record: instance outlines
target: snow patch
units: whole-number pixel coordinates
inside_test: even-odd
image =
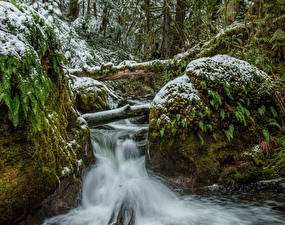
[[[177,99],[179,98],[191,100],[195,99],[196,100],[200,100],[199,94],[197,89],[195,89],[189,78],[185,73],[184,75],[173,80],[167,83],[158,93],[155,97],[151,105],[151,107],[160,108],[164,109],[165,107],[165,103],[169,102],[173,102]]]
[[[62,175],[69,174],[71,171],[71,169],[67,167],[64,167],[62,171],[61,172]]]
[[[217,55],[213,57],[208,57],[200,58],[189,63],[186,69],[186,74],[194,74],[200,77],[203,73],[207,77],[212,80],[216,80],[216,79],[228,81],[238,83],[246,83],[250,80],[255,77],[259,77],[263,79],[268,79],[268,75],[264,72],[253,66],[247,62],[227,55]]]

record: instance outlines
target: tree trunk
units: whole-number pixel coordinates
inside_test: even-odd
[[[78,19],[79,13],[79,7],[78,0],[70,0],[69,7],[69,14],[70,16],[74,21],[77,17]]]
[[[90,16],[91,6],[91,0],[88,0],[87,3],[87,16]]]
[[[93,113],[87,113],[82,115],[82,117],[86,120],[88,124],[94,125],[98,125],[115,121],[131,117],[146,115],[148,115],[150,108],[150,104],[144,104],[146,105],[142,105],[134,106],[126,105],[123,107],[117,109],[99,112]]]
[[[94,12],[93,13],[95,18],[97,19],[97,9],[96,0],[93,4],[93,10]]]
[[[82,14],[84,17],[85,13],[85,0],[82,0]]]
[[[240,9],[240,1],[236,0],[230,0],[227,2],[226,9],[226,17],[225,15],[226,20],[226,24],[229,25],[235,21],[238,13]]]
[[[161,53],[162,58],[169,58],[170,56],[170,26],[171,18],[169,6],[167,0],[165,0],[164,2],[163,11],[162,9],[163,17],[163,34],[162,32],[163,39]]]
[[[187,6],[185,0],[177,0],[176,9],[175,19],[174,36],[171,51],[172,49],[172,55],[174,55],[182,51],[183,51],[185,41],[184,26],[184,22],[186,14]]]
[[[102,22],[100,28],[100,30],[98,31],[103,32],[104,38],[106,35],[106,31],[108,23],[108,8],[109,7],[105,6],[103,11]]]

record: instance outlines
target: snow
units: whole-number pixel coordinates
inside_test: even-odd
[[[120,98],[115,94],[104,84],[92,78],[88,77],[78,77],[71,75],[72,81],[70,81],[70,85],[72,90],[75,92],[79,90],[89,91],[96,92],[100,92],[103,90],[105,90],[106,91],[108,95],[108,99],[107,104],[111,109],[116,107],[117,105],[117,100]]]
[[[85,130],[88,129],[88,125],[86,121],[83,117],[81,117],[81,116],[76,119],[79,121],[81,128],[81,129]]]
[[[97,91],[101,91],[104,87],[105,85],[98,81],[92,78],[86,77],[78,77],[71,75],[73,82],[70,83],[72,89],[74,90],[83,89],[87,91],[91,89]]]
[[[34,17],[37,16],[40,18],[43,18],[34,11],[34,10],[30,8],[26,8],[24,12],[21,11],[12,4],[7,2],[0,1],[0,28],[1,26],[0,35],[0,55],[12,55],[18,58],[20,58],[24,56],[27,50],[33,51],[38,59],[38,56],[31,46],[29,41],[25,38],[31,36],[30,27],[35,26],[44,36],[44,29],[39,24],[35,23]]]
[[[200,100],[198,90],[195,89],[189,78],[185,73],[184,75],[173,80],[167,83],[158,93],[155,97],[152,103],[151,107],[159,108],[164,109],[165,107],[164,105],[168,102],[170,103],[175,101],[179,98],[191,100],[195,99],[196,100]],[[180,89],[184,89],[181,92]]]
[[[247,82],[255,77],[260,77],[264,79],[268,79],[268,75],[264,72],[253,66],[247,62],[242,60],[237,59],[227,55],[217,55],[213,57],[208,57],[200,58],[189,63],[186,69],[186,74],[190,74],[200,76],[203,74],[210,79],[213,80],[217,79],[222,80],[229,81],[241,84]]]
[[[53,26],[57,38],[61,43],[60,53],[66,56],[67,60],[66,65],[67,68],[80,70],[85,69],[87,70],[94,67],[94,65],[98,65],[113,60],[118,60],[119,56],[113,51],[100,46],[95,48],[90,46],[79,34],[78,31],[83,29],[82,25],[86,25],[83,30],[87,33],[96,33],[99,29],[101,22],[99,18],[97,19],[92,17],[86,22],[86,18],[80,14],[79,18],[72,22],[69,22],[62,19],[66,9],[63,9],[63,13],[60,9],[58,0],[48,0],[44,3],[41,1],[36,1],[32,5],[30,1],[16,0],[18,6],[25,9],[23,13],[13,5],[7,2],[0,1],[0,22],[1,28],[7,30],[7,24],[4,19],[8,17],[11,23],[16,26],[15,30],[19,31],[19,35],[10,35],[6,34],[5,38],[2,30],[0,34],[0,54],[10,52],[18,57],[23,56],[24,52],[23,47],[28,44],[25,38],[25,34],[28,32],[27,25],[34,23],[33,15],[36,14],[48,24]],[[17,40],[18,49],[16,49],[8,43],[4,45],[1,40],[5,42],[12,40]],[[66,1],[61,1],[61,4],[65,5]],[[5,10],[9,9],[6,16]],[[30,19],[30,23],[28,23],[28,19]],[[23,29],[26,29],[25,33]],[[24,42],[21,45],[20,42]]]
[[[80,158],[77,162],[79,167],[83,165],[83,160],[81,159]]]
[[[69,174],[71,171],[71,169],[67,167],[64,167],[62,171],[61,172],[62,175]]]

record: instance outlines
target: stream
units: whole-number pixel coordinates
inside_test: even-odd
[[[96,163],[84,178],[82,190],[82,201],[80,205],[66,214],[57,216],[46,220],[43,225],[139,225],[278,225],[285,224],[285,217],[265,204],[265,205],[256,204],[250,201],[236,201],[225,198],[221,199],[217,197],[204,197],[193,195],[183,195],[171,189],[162,178],[158,177],[150,171],[145,168],[145,154],[147,154],[146,144],[147,124],[136,124],[127,119],[111,123],[106,126],[91,129],[91,136],[94,153],[96,157]]]

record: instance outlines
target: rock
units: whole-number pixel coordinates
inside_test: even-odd
[[[109,101],[110,95],[109,97],[109,92],[110,92],[105,85],[100,82],[88,77],[80,77],[72,76],[73,81],[71,83],[71,88],[73,91],[76,105],[79,111],[83,113],[92,112],[96,112],[105,110],[110,109]]]
[[[248,41],[248,33],[247,33],[245,25],[242,23],[235,22],[224,30],[221,31],[214,37],[209,41],[203,44],[203,45],[200,50],[200,57],[206,57],[213,56],[219,54],[237,55],[236,53],[241,51],[240,46],[244,44],[247,39]]]
[[[0,224],[19,224],[36,206],[41,205],[42,201],[55,192],[61,182],[66,184],[71,183],[74,178],[78,178],[80,169],[84,166],[86,150],[86,146],[89,142],[89,129],[85,121],[78,116],[71,99],[67,78],[63,72],[62,63],[62,57],[59,53],[59,45],[52,27],[45,23],[44,19],[32,9],[27,6],[15,6],[8,2],[0,1],[0,22],[1,26],[0,37],[0,71],[1,75],[0,88],[0,191]]]
[[[243,183],[252,182],[258,179],[263,179],[262,166],[256,164],[254,159],[255,155],[245,156],[264,136],[268,138],[267,134],[277,132],[273,124],[282,122],[276,115],[278,110],[272,96],[258,92],[260,86],[268,77],[265,73],[246,62],[226,55],[218,55],[210,58],[202,58],[192,61],[187,67],[186,74],[166,84],[156,96],[151,106],[149,121],[149,146],[150,156],[147,160],[147,166],[162,175],[169,177],[172,181],[179,177],[183,177],[183,185],[187,188],[204,185],[209,185],[217,182],[228,185],[232,185],[237,182]]]
[[[81,201],[81,194],[82,182],[81,177],[83,177],[86,169],[91,167],[95,160],[94,158],[93,151],[91,143],[86,146],[86,153],[82,161],[82,165],[72,174],[70,174],[64,177],[54,192],[54,193],[49,196],[40,203],[33,208],[23,221],[19,222],[19,225],[27,225],[42,224],[45,219],[53,216],[66,213],[72,209],[78,206]]]

